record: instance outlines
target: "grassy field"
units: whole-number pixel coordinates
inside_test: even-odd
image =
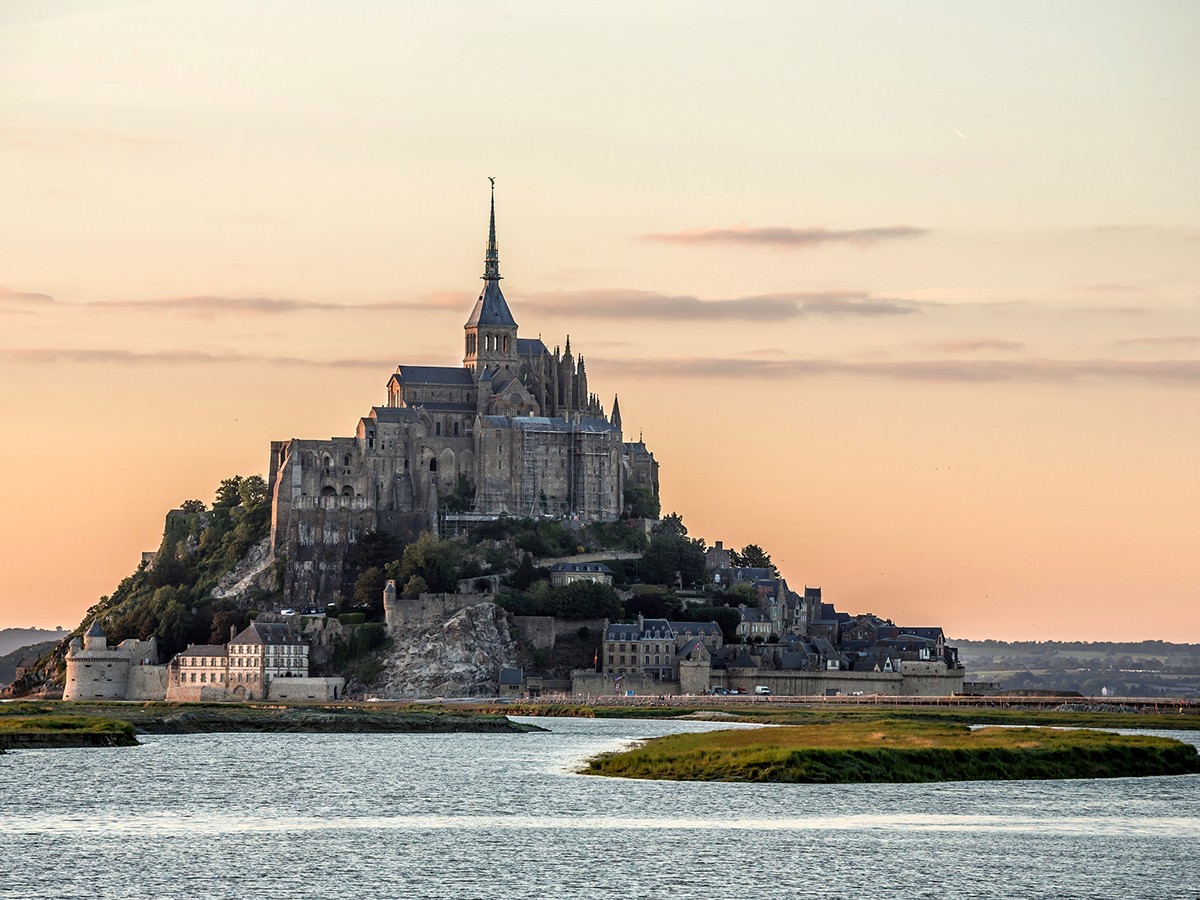
[[[632,750],[597,757],[583,771],[587,774],[673,780],[815,783],[903,782],[1124,777],[1200,773],[1200,754],[1192,745],[1166,738],[1118,735],[1106,732],[1033,728],[984,728],[972,731],[962,724],[877,720],[823,725],[683,734],[650,740]]]
[[[269,704],[132,702],[93,702],[33,701],[0,705],[0,730],[10,721],[49,722],[58,719],[78,719],[82,721],[112,721],[144,734],[167,734],[245,732],[342,733],[475,732],[516,733],[530,729],[511,722],[503,716],[424,705],[388,704],[321,706],[285,706]]]
[[[937,723],[1027,725],[1047,725],[1086,728],[1135,728],[1165,730],[1200,730],[1200,715],[1168,713],[1088,712],[1064,712],[1014,708],[958,707],[885,707],[862,705],[794,707],[755,703],[751,705],[661,706],[538,703],[483,703],[464,707],[483,712],[527,716],[568,716],[584,718],[631,718],[664,719],[684,717],[703,718],[708,714],[712,719],[780,725],[830,724],[881,719]]]
[[[95,746],[133,746],[137,744],[133,726],[126,722],[89,716],[71,715],[23,715],[12,714],[0,716],[0,749]]]

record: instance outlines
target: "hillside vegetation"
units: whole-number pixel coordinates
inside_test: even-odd
[[[190,500],[168,514],[161,544],[151,565],[140,564],[135,572],[121,581],[111,595],[103,596],[87,611],[79,625],[42,658],[36,671],[15,687],[31,688],[42,682],[60,680],[65,667],[64,658],[71,638],[80,636],[93,619],[100,618],[110,645],[129,638],[158,638],[160,653],[167,659],[191,643],[221,643],[228,639],[230,627],[242,628],[248,623],[253,603],[270,601],[270,595],[251,595],[238,601],[213,599],[212,592],[221,577],[242,561],[248,550],[269,535],[270,505],[265,481],[259,475],[230,477],[220,483],[211,507],[198,500]]]

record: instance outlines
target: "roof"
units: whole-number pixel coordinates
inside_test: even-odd
[[[507,327],[516,328],[517,324],[514,319],[503,295],[497,280],[487,279],[465,327],[480,326]]]
[[[540,338],[535,339],[525,338],[517,338],[517,352],[519,356],[526,357],[531,357],[546,356],[550,355],[548,349]]]
[[[178,656],[212,656],[219,657],[227,655],[227,649],[226,645],[209,645],[190,645],[184,650],[179,652]]]
[[[521,668],[505,667],[500,669],[499,680],[499,684],[504,685],[520,685],[523,680],[523,672]]]
[[[672,620],[667,623],[677,635],[681,634],[686,635],[690,634],[709,635],[715,635],[721,633],[720,626],[714,621],[705,622],[691,621],[676,621]]]
[[[369,417],[377,422],[388,423],[398,423],[415,421],[419,415],[416,410],[406,407],[373,407]]]
[[[475,403],[466,403],[444,402],[439,401],[435,402],[421,402],[417,407],[432,412],[468,412],[473,413],[478,409]]]
[[[306,643],[288,623],[262,623],[254,622],[231,640],[231,644],[297,645]]]
[[[463,367],[447,366],[427,366],[399,365],[397,374],[403,383],[418,384],[473,385],[474,381],[471,371]]]
[[[565,562],[559,562],[552,566],[550,570],[552,573],[557,572],[577,572],[607,574],[612,574],[612,570],[602,563],[590,562],[575,563]]]
[[[90,637],[106,637],[106,635],[100,624],[99,619],[93,619],[93,621],[85,636]]]

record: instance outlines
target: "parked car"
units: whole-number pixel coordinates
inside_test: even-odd
[[[754,689],[755,694],[760,695],[771,695],[771,689],[767,686],[761,685],[757,685]]]

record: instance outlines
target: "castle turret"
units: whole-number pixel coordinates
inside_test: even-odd
[[[101,651],[107,649],[107,638],[105,633],[100,624],[99,619],[94,619],[91,625],[84,636],[84,649]]]
[[[489,234],[485,255],[484,287],[465,326],[465,351],[463,363],[466,368],[476,370],[486,367],[516,366],[517,358],[517,326],[499,286],[500,279],[495,219],[494,178],[492,188]]]

